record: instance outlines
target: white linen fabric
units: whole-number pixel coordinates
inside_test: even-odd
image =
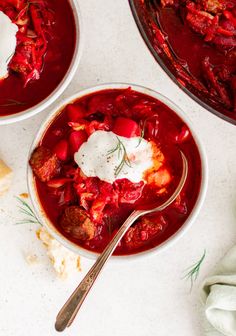
[[[201,295],[204,305],[206,319],[206,323],[204,332],[206,336],[236,336],[236,245],[225,255],[216,267],[211,275],[205,279],[202,286]]]

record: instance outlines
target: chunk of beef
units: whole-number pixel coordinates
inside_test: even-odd
[[[36,148],[32,154],[29,162],[35,175],[43,182],[44,182],[48,181],[54,177],[59,174],[60,168],[60,162],[57,157],[55,153],[54,155],[48,148],[41,146],[40,146]]]
[[[87,215],[85,211],[78,206],[70,206],[66,208],[65,209],[60,219],[60,225],[64,232],[71,235],[73,238],[85,241],[94,238],[96,231],[95,225],[94,224]]]

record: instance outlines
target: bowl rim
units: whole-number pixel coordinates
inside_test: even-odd
[[[27,184],[30,197],[35,214],[41,224],[46,227],[50,234],[64,246],[73,252],[90,259],[96,259],[100,254],[88,250],[75,244],[62,235],[55,227],[48,218],[42,206],[38,197],[31,168],[29,164],[30,157],[33,151],[38,145],[42,137],[54,119],[62,110],[66,105],[86,95],[108,89],[124,89],[129,87],[138,92],[146,94],[161,101],[174,111],[188,126],[195,141],[200,155],[201,163],[201,169],[202,177],[198,197],[191,213],[181,227],[170,237],[159,245],[148,250],[133,254],[117,256],[111,256],[112,260],[120,261],[121,260],[132,260],[141,259],[150,255],[159,254],[183,236],[183,235],[195,220],[199,212],[205,198],[208,184],[208,165],[205,150],[200,139],[197,136],[192,123],[181,109],[165,96],[153,90],[140,85],[125,83],[106,83],[87,88],[79,91],[71,96],[65,99],[56,107],[50,112],[37,131],[35,137],[29,150],[27,165]]]
[[[71,6],[75,22],[76,35],[74,52],[69,68],[60,82],[57,86],[50,94],[37,104],[21,112],[8,115],[4,116],[0,116],[0,125],[5,125],[21,121],[31,117],[48,108],[51,104],[55,102],[58,97],[62,94],[71,82],[79,65],[83,50],[84,43],[83,30],[83,25],[81,11],[77,0],[69,0],[70,6]]]
[[[153,47],[151,42],[146,33],[142,23],[141,22],[137,9],[136,10],[135,0],[128,0],[134,20],[137,26],[142,38],[144,41],[150,52],[162,69],[179,88],[188,96],[196,102],[202,107],[209,111],[210,112],[214,115],[230,123],[231,124],[236,125],[236,118],[235,120],[226,115],[212,107],[203,101],[199,98],[193,93],[185,87],[182,85],[180,83],[168,68],[165,64],[164,62],[157,52]]]

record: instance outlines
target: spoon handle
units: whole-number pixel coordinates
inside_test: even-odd
[[[126,232],[136,219],[146,214],[162,210],[171,204],[175,199],[181,191],[185,183],[187,177],[188,171],[188,163],[185,155],[181,152],[183,163],[183,170],[181,178],[178,186],[175,191],[167,201],[158,207],[152,209],[146,210],[137,210],[132,212],[109,243],[103,252],[98,258],[92,267],[64,305],[58,314],[56,319],[55,328],[58,331],[63,331],[67,327],[71,325],[87,295],[92,287],[101,271],[111,255],[114,251],[119,242]]]
[[[120,228],[117,233],[109,243],[103,252],[96,261],[92,268],[89,271],[69,298],[60,311],[57,316],[55,326],[56,331],[63,331],[67,327],[71,325],[87,295],[95,282],[99,274],[110,257],[114,251],[119,242],[133,222],[141,215],[141,211],[133,211]]]

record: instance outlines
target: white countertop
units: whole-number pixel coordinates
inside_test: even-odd
[[[135,262],[108,265],[84,304],[74,324],[63,335],[98,336],[141,336],[168,335],[195,336],[203,334],[201,323],[201,305],[199,299],[199,286],[201,281],[224,253],[236,242],[236,154],[236,127],[212,115],[194,102],[173,83],[155,62],[143,41],[133,20],[127,0],[79,0],[83,19],[83,29],[85,44],[80,65],[75,77],[61,99],[83,88],[100,83],[118,81],[140,84],[156,90],[170,98],[183,109],[195,125],[195,129],[204,143],[209,162],[209,187],[204,205],[195,223],[180,241],[159,255]],[[54,330],[55,316],[67,297],[92,264],[90,260],[82,259],[82,272],[66,281],[57,279],[45,254],[42,244],[35,239],[35,226],[25,225],[15,225],[16,221],[22,218],[16,207],[17,203],[13,197],[27,191],[26,182],[26,166],[28,150],[37,129],[51,108],[28,120],[7,126],[0,126],[0,156],[14,169],[14,183],[9,193],[0,200],[0,336],[52,336],[57,334]],[[200,258],[205,248],[207,254],[198,279],[190,293],[189,288],[190,284],[182,279],[184,270]],[[23,255],[28,252],[34,252],[43,257],[43,262],[38,265],[28,266]]]

